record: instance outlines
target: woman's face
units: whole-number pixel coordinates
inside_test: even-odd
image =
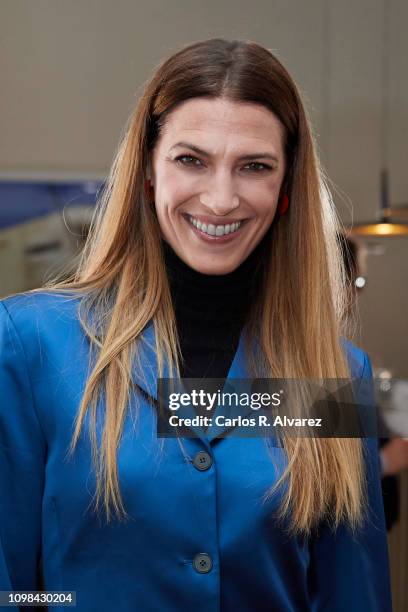
[[[273,221],[285,172],[283,144],[284,127],[276,116],[262,105],[228,101],[221,99],[195,98],[184,102],[169,114],[160,137],[153,152],[150,177],[153,185],[156,211],[163,237],[184,262],[197,271],[205,274],[222,275],[233,271],[247,258],[264,236]]]

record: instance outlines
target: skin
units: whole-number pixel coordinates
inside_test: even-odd
[[[244,261],[260,242],[270,226],[275,215],[285,172],[284,145],[284,128],[276,116],[267,108],[257,104],[236,102],[220,99],[195,98],[184,102],[174,109],[167,119],[165,126],[153,152],[148,176],[154,189],[154,202],[162,236],[185,263],[197,271],[205,274],[220,275],[232,272]],[[234,219],[246,219],[232,240],[224,243],[209,243],[198,236],[190,222],[184,217],[186,213],[200,219],[222,225],[229,223]],[[198,153],[187,146],[172,148],[181,141],[194,145],[210,155]],[[245,156],[268,152],[277,159],[271,159],[261,155],[252,160],[238,159]]]

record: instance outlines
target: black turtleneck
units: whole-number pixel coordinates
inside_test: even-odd
[[[259,277],[259,266],[263,251],[265,237],[251,254],[232,272],[222,275],[209,275],[198,272],[186,264],[175,252],[167,241],[163,240],[165,261],[176,317],[177,327],[180,338],[182,355],[184,362],[181,366],[181,377],[202,378],[226,378],[236,351],[242,329],[246,321]]]

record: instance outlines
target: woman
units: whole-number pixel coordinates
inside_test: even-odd
[[[41,553],[44,590],[75,590],[77,610],[211,611],[391,610],[387,551],[375,439],[318,439],[285,437],[269,449],[264,439],[214,436],[157,438],[156,381],[162,377],[360,378],[372,375],[368,356],[341,337],[343,290],[335,217],[315,152],[310,126],[296,86],[284,67],[268,50],[255,43],[212,39],[185,47],[161,64],[145,88],[119,149],[76,277],[38,292],[8,298],[2,302],[1,398],[1,589],[35,590],[37,565]]]

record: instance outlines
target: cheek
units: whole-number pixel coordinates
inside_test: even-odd
[[[156,194],[156,202],[159,207],[165,206],[167,208],[172,209],[182,204],[194,196],[199,192],[196,178],[183,176],[180,173],[168,171],[165,175],[163,174],[159,183],[159,188]]]
[[[247,200],[257,215],[261,217],[270,218],[274,213],[276,209],[279,196],[279,184],[273,183],[265,183],[261,185],[253,186],[248,193]]]

